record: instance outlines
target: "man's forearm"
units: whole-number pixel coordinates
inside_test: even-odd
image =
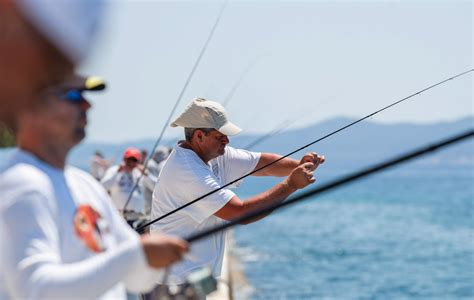
[[[9,241],[8,247],[1,252],[0,261],[5,272],[16,275],[10,277],[8,281],[14,295],[22,299],[66,299],[70,297],[96,299],[124,279],[127,274],[132,273],[138,276],[148,268],[146,260],[141,251],[141,245],[138,238],[125,240],[111,249],[90,257],[85,257],[81,260],[74,262],[63,262],[57,248],[58,243],[56,217],[52,212],[53,208],[47,198],[38,193],[32,193],[15,199],[14,204],[1,211],[0,216],[2,232],[2,237]],[[21,249],[29,249],[29,251],[21,251]]]
[[[245,201],[243,206],[242,215],[245,215],[249,213],[283,201],[290,195],[298,189],[292,187],[288,185],[287,180],[285,180],[266,191],[254,196],[250,198]],[[263,215],[256,217],[244,223],[244,224],[248,224],[259,220],[270,214],[268,213]]]
[[[272,176],[279,177],[288,176],[294,168],[295,168],[299,165],[299,161],[289,158],[285,158],[270,166],[259,171],[252,175],[257,176]],[[282,156],[277,154],[269,153],[262,153],[259,161],[255,169],[258,169],[271,163],[281,158]]]

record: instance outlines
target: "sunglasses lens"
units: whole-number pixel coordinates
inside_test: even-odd
[[[81,102],[83,98],[81,92],[76,90],[70,90],[65,94],[64,99],[65,100],[72,102],[77,103]]]

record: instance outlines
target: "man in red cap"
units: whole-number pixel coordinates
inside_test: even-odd
[[[18,115],[17,138],[18,148],[4,167],[0,171],[0,239],[2,243],[0,250],[0,299],[126,299],[126,290],[137,293],[147,291],[152,287],[158,268],[163,268],[180,259],[188,245],[182,240],[163,236],[140,236],[130,228],[116,211],[103,187],[89,174],[65,164],[66,158],[71,149],[84,138],[88,111],[92,105],[83,97],[83,92],[101,89],[106,86],[98,79],[76,77],[45,91],[42,98]],[[126,156],[137,159],[133,151]]]
[[[109,193],[116,208],[128,221],[132,223],[137,220],[141,220],[147,217],[145,214],[145,200],[143,195],[145,188],[153,190],[157,178],[148,172],[143,170],[143,166],[139,163],[142,159],[142,155],[139,149],[130,147],[125,150],[123,157],[123,162],[119,165],[113,166],[108,169],[101,181],[103,185]],[[143,176],[135,190],[134,187],[142,173],[143,171]]]

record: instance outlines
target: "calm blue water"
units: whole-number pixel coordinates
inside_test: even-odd
[[[246,275],[253,287],[252,299],[474,299],[474,169],[461,170],[412,172],[397,171],[374,177],[279,212],[257,223],[236,228],[234,235],[238,246],[237,251],[243,262]],[[253,183],[252,190],[258,190],[257,183]]]

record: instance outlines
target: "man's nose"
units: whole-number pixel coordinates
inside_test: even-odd
[[[222,139],[223,144],[227,145],[229,142],[229,138],[226,136],[225,135]]]
[[[85,99],[84,99],[80,102],[80,106],[81,110],[85,111],[89,110],[92,106],[90,102]]]

